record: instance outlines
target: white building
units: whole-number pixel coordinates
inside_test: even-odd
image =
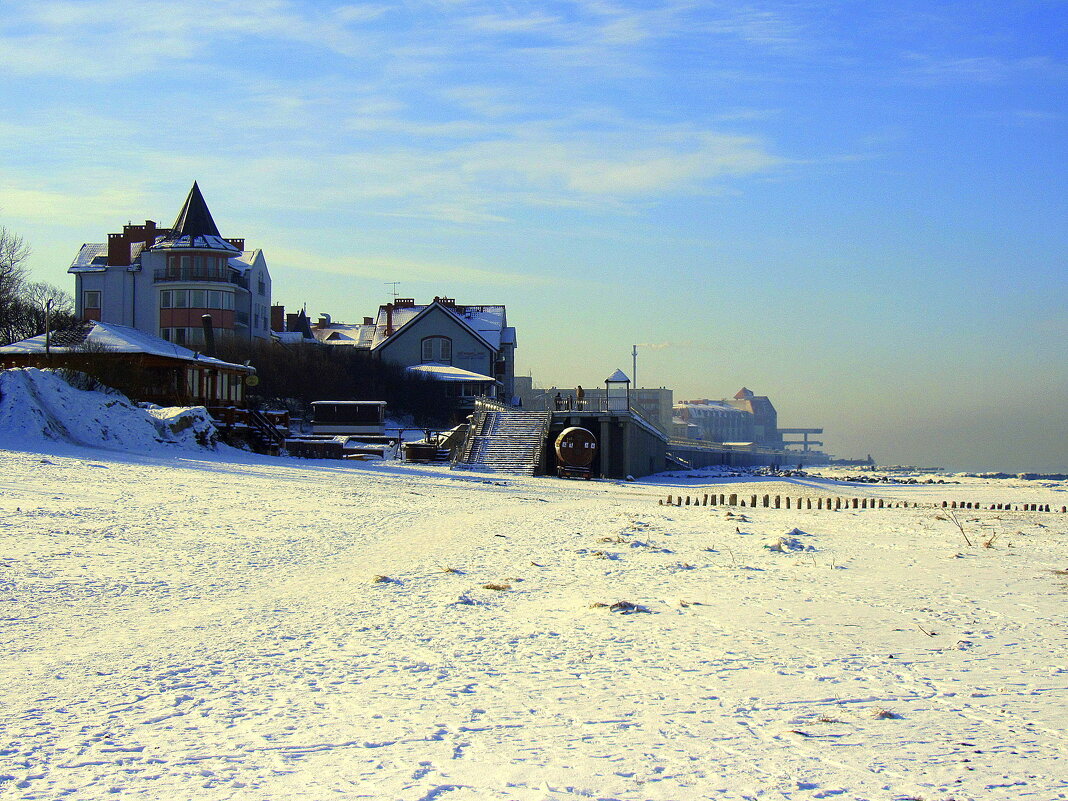
[[[246,250],[244,240],[222,237],[195,182],[172,228],[158,228],[152,219],[141,225],[124,225],[122,233],[109,234],[107,243],[84,243],[68,271],[75,277],[76,312],[82,320],[113,323],[138,329],[181,345],[200,346],[203,342],[203,316],[208,315],[217,334],[249,338],[270,338],[271,277],[261,249]]]

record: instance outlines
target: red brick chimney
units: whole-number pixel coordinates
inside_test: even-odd
[[[124,233],[112,233],[108,235],[108,264],[116,266],[128,266],[131,264],[129,243]]]

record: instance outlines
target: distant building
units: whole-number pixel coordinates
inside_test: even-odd
[[[753,415],[722,400],[699,399],[680,402],[674,405],[674,435],[680,437],[708,442],[725,443],[750,443],[755,441],[755,428]]]
[[[270,338],[271,278],[261,249],[246,250],[244,239],[222,238],[196,182],[171,228],[157,228],[155,222],[147,219],[143,225],[124,225],[122,232],[109,234],[107,243],[84,243],[68,271],[75,277],[76,314],[82,319],[128,326],[180,345],[196,348],[204,344],[203,315],[210,315],[215,333],[249,339]]]
[[[770,448],[783,448],[783,438],[777,426],[777,413],[768,396],[757,396],[744,386],[732,399],[718,400],[702,399],[679,402],[674,407],[674,434],[681,437],[719,443],[751,443]]]
[[[777,411],[767,396],[758,396],[744,386],[728,403],[734,407],[752,415],[753,423],[754,441],[762,446],[780,449],[783,445],[782,435],[778,431]]]

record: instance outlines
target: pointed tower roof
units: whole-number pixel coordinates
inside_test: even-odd
[[[224,250],[234,253],[240,252],[239,248],[223,239],[215,223],[196,181],[195,181],[169,233],[158,246],[166,248],[190,248]]]
[[[738,400],[745,400],[750,399],[754,397],[754,393],[746,387],[744,387],[735,394],[734,398]]]
[[[185,235],[189,236],[204,235],[221,236],[196,181],[195,180],[181,210],[172,227],[172,236]]]

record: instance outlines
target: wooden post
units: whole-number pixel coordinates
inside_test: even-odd
[[[817,509],[822,509],[822,498],[818,498],[817,501]]]
[[[673,495],[669,494],[667,498],[667,504],[669,505],[673,505],[674,503],[673,499]]]
[[[763,507],[767,509],[770,505],[770,495],[766,494],[763,497]]]
[[[808,497],[807,500],[806,506],[807,510],[811,510],[812,508],[812,501],[811,497]]]
[[[751,507],[754,508],[757,506],[757,496],[752,494],[751,499]]]
[[[738,501],[737,494],[731,494],[729,497],[729,506],[736,506]]]
[[[779,495],[776,495],[774,499],[774,508],[781,508],[781,499]],[[789,498],[787,498],[787,509],[789,506]]]

